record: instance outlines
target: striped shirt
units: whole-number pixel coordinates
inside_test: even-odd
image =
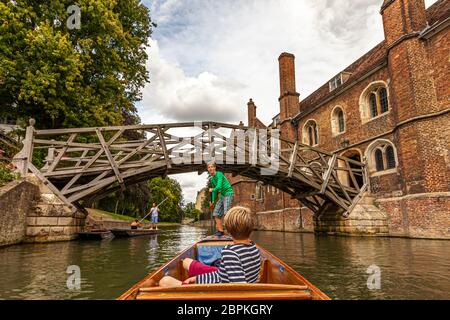
[[[254,243],[248,245],[244,244],[234,244],[225,246],[222,251],[222,255],[219,270],[214,272],[204,274],[196,276],[196,283],[200,284],[221,283],[254,283],[258,281],[260,270],[261,259],[259,250]]]

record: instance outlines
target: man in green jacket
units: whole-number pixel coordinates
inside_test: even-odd
[[[223,173],[217,170],[216,165],[213,161],[208,164],[208,171],[210,175],[209,179],[212,187],[208,190],[212,195],[212,201],[210,205],[212,206],[219,193],[220,193],[221,197],[218,201],[214,209],[213,214],[216,224],[217,232],[213,235],[220,236],[224,236],[223,224],[223,220],[224,216],[232,206],[234,198],[234,192],[229,182]]]

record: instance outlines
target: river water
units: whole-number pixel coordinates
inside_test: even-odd
[[[450,241],[421,240],[394,238],[320,237],[309,234],[273,232],[255,232],[251,238],[291,266],[333,299],[450,299]],[[78,241],[44,244],[25,244],[0,248],[0,299],[114,299],[124,292],[150,272],[163,264],[207,234],[209,230],[188,226],[162,228],[159,235],[126,239],[117,239],[98,241]],[[67,272],[69,266],[78,266],[81,274],[80,288],[67,289],[67,281],[72,274]],[[372,290],[368,288],[368,267],[372,273],[371,282]],[[379,274],[379,290],[373,278]]]

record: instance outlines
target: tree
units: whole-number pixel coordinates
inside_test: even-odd
[[[196,209],[195,204],[196,203],[190,202],[185,206],[184,211],[185,217],[192,218],[190,219],[195,219],[196,221],[200,220],[202,213],[200,210]]]
[[[145,49],[152,30],[152,25],[148,9],[138,0],[78,0],[76,3],[81,10],[80,29],[70,29],[65,25],[71,14],[66,9],[75,3],[71,0],[38,1],[34,0],[0,1],[0,100],[2,104],[0,111],[0,118],[7,119],[21,120],[34,117],[38,128],[77,127],[119,125],[126,119],[139,122],[134,102],[141,100],[141,91],[148,79],[145,63],[148,58]]]
[[[158,177],[154,178],[148,182],[150,190],[149,206],[151,207],[152,203],[158,204],[162,201],[167,197],[167,200],[158,208],[160,209],[159,218],[161,221],[170,222],[181,222],[182,214],[183,199],[181,186],[176,180],[169,178],[164,178]]]
[[[102,210],[115,213],[122,214],[134,217],[143,217],[148,211],[148,203],[150,196],[150,189],[146,181],[125,187],[125,191],[117,191],[108,195],[104,198],[97,201],[95,207]]]

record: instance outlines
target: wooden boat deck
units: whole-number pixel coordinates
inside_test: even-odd
[[[121,229],[115,228],[117,229],[112,229],[111,232],[117,237],[133,237],[151,235],[157,234],[160,230],[148,229]]]
[[[82,240],[98,240],[109,239],[114,237],[114,235],[111,231],[107,230],[90,230],[92,231],[80,232],[78,234],[78,238]]]
[[[166,275],[172,276],[178,279],[186,280],[188,276],[182,265],[182,260],[186,258],[196,259],[199,246],[222,246],[233,243],[228,238],[222,239],[211,237],[199,242],[184,251],[168,263],[150,274],[118,298],[118,300],[327,300],[331,299],[289,266],[263,248],[259,246],[262,259],[259,283],[247,284],[240,283],[234,284],[197,284],[171,288],[164,288],[157,285],[160,279]]]

